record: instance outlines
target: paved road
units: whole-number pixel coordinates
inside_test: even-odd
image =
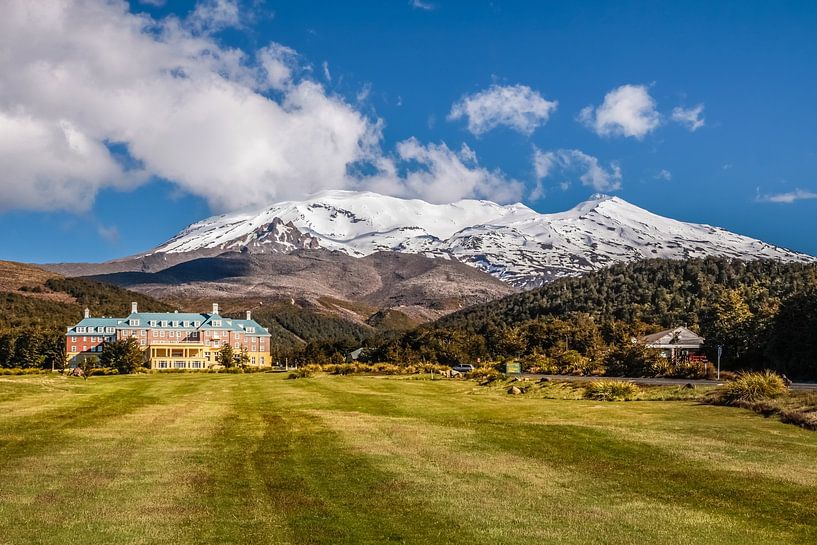
[[[720,382],[714,380],[700,379],[653,378],[604,377],[604,379],[630,381],[638,384],[647,385],[683,385],[690,383],[697,385],[703,385],[716,386],[724,383]],[[561,375],[527,374],[527,373],[522,376],[532,379],[537,379],[545,377],[555,380],[582,382],[600,379],[600,377]],[[812,390],[817,391],[817,383],[794,383],[790,388],[798,390]]]

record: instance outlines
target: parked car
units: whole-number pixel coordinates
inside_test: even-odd
[[[473,371],[474,370],[474,366],[470,364],[460,364],[453,367],[453,371],[455,371],[459,373],[469,373]]]

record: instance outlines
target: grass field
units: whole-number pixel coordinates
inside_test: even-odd
[[[817,544],[817,434],[739,409],[701,405],[690,401],[644,401],[619,403],[515,397],[468,382],[403,378],[337,377],[285,380],[279,375],[188,375],[97,377],[87,380],[45,377],[0,377],[0,544],[239,543],[401,543],[742,544]]]

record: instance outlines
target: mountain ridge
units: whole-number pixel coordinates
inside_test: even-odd
[[[362,257],[380,251],[418,254],[457,260],[476,267],[517,287],[532,288],[561,277],[576,276],[615,264],[653,258],[686,259],[712,256],[745,259],[773,259],[789,262],[815,262],[816,258],[706,224],[686,223],[652,213],[615,196],[598,194],[566,211],[547,214],[539,213],[521,203],[502,205],[489,201],[464,199],[450,204],[433,204],[417,199],[404,199],[365,192],[332,190],[320,192],[302,201],[285,201],[257,209],[219,215],[192,224],[168,241],[136,258],[147,260],[198,252],[232,251],[284,253],[307,247],[339,251],[354,257]]]

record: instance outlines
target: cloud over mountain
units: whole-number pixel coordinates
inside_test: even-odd
[[[384,152],[381,147],[381,120],[367,115],[311,79],[296,51],[274,42],[251,53],[221,45],[214,35],[221,29],[241,23],[235,2],[227,0],[201,2],[186,19],[170,16],[160,19],[130,12],[126,2],[97,2],[86,0],[38,3],[11,0],[3,6],[0,21],[0,71],[16,76],[4,78],[0,97],[0,208],[89,209],[97,192],[105,187],[130,188],[155,177],[171,181],[184,191],[204,197],[214,210],[232,210],[256,203],[301,196],[328,188],[390,187],[395,194],[414,195],[436,185],[448,187],[452,198],[479,196],[501,200],[518,191],[501,176],[487,172],[472,161],[457,159],[443,142],[425,147],[412,139],[404,147],[427,151],[407,158],[402,151]],[[110,148],[125,149],[130,157],[123,163]],[[419,167],[417,173],[406,167],[406,161]],[[352,166],[368,164],[369,168],[356,171]]]
[[[588,106],[582,109],[579,115],[579,120],[600,136],[622,136],[640,139],[656,129],[660,123],[660,116],[656,109],[655,101],[650,95],[647,87],[643,85],[628,85],[618,87],[607,93],[601,105],[596,107]]]
[[[464,96],[452,106],[448,119],[452,120],[467,119],[468,131],[477,136],[501,126],[506,126],[524,134],[531,134],[537,127],[545,124],[558,105],[557,101],[548,101],[537,92],[525,85],[500,86],[494,84],[486,90]]]

